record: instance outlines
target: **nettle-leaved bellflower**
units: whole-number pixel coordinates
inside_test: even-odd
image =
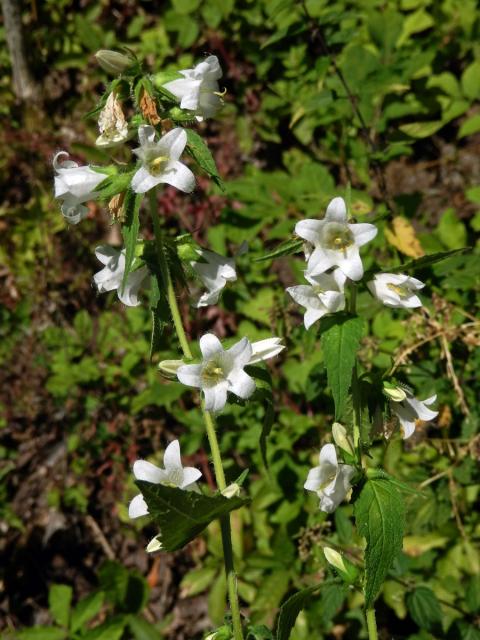
[[[425,287],[424,283],[417,279],[404,274],[385,273],[375,274],[374,279],[366,284],[374,297],[387,306],[398,308],[414,308],[422,306],[422,301],[415,292]]]
[[[68,153],[64,151],[60,151],[54,157],[53,162],[53,166],[56,172],[54,180],[54,189],[55,197],[62,200],[61,210],[63,215],[70,224],[77,224],[88,215],[88,208],[83,204],[94,199],[99,195],[95,192],[96,187],[107,177],[107,175],[94,170],[89,166],[79,166],[76,162],[69,160],[58,160],[63,156],[68,157]]]
[[[122,285],[125,269],[125,249],[119,250],[107,245],[103,245],[95,248],[95,255],[100,262],[105,265],[103,269],[95,274],[93,279],[99,293],[103,293],[115,290],[120,301],[127,306],[137,306],[141,303],[138,298],[138,294],[141,287],[146,281],[149,275],[147,267],[143,266],[130,272],[122,291]]]
[[[193,467],[183,467],[181,459],[179,440],[174,440],[165,449],[163,462],[165,468],[163,469],[145,460],[137,460],[133,466],[133,472],[136,479],[146,481],[155,484],[161,484],[189,491],[199,491],[196,482],[202,475],[201,471]],[[136,518],[149,514],[148,507],[144,499],[142,494],[138,494],[130,501],[128,513],[130,518]]]
[[[321,274],[317,276],[312,276],[306,275],[306,279],[310,282],[310,285],[300,285],[287,288],[286,290],[295,302],[305,307],[304,324],[307,330],[324,315],[336,312],[345,308],[345,301],[344,288],[346,277],[344,273],[339,269],[335,269],[331,274]]]
[[[127,140],[129,136],[129,130],[119,99],[113,90],[108,97],[104,107],[99,115],[98,126],[100,134],[95,143],[97,147],[108,148],[113,147],[121,144]]]
[[[404,400],[398,402],[390,401],[390,406],[393,413],[398,417],[401,427],[400,426],[403,439],[406,439],[412,436],[415,430],[417,420],[428,421],[432,420],[438,415],[438,411],[434,411],[428,408],[432,404],[436,401],[436,394],[422,401],[415,398],[410,391],[405,390],[406,396]]]
[[[217,337],[212,334],[205,334],[199,341],[202,358],[201,364],[183,364],[177,370],[178,380],[185,385],[198,388],[203,392],[206,411],[219,412],[224,408],[227,401],[227,391],[243,399],[249,398],[255,390],[255,380],[244,371],[244,366],[275,356],[280,350],[279,339],[272,339],[255,343],[255,353],[253,346],[247,338],[243,338],[229,349],[225,350]]]
[[[330,202],[327,208],[325,218],[321,220],[308,219],[296,223],[295,233],[312,245],[314,249],[308,259],[307,276],[312,277],[317,276],[336,266],[350,279],[357,281],[363,277],[363,266],[359,252],[359,247],[372,240],[377,234],[377,229],[374,225],[366,223],[356,224],[347,223],[347,212],[345,202],[340,196]]]
[[[322,447],[319,457],[319,465],[309,471],[307,479],[304,485],[305,489],[315,492],[320,498],[319,508],[326,513],[332,513],[346,497],[351,488],[350,481],[355,471],[354,467],[344,464],[339,464],[337,458],[336,450],[333,444],[327,444]]]
[[[203,262],[191,262],[191,266],[206,288],[208,290],[202,294],[196,303],[196,307],[198,308],[216,304],[219,298],[221,292],[228,282],[236,281],[237,277],[234,258],[226,258],[214,252],[202,249],[196,249]]]
[[[144,193],[161,183],[166,183],[175,187],[181,191],[188,193],[192,192],[195,187],[195,176],[188,167],[178,160],[186,147],[187,135],[184,129],[177,127],[168,132],[160,140],[155,141],[156,132],[153,126],[147,125],[141,125],[138,130],[140,146],[133,151],[141,161],[142,165],[133,176],[132,183],[132,189],[137,193]]]
[[[222,72],[217,56],[208,56],[205,60],[198,64],[192,69],[183,70],[179,72],[184,77],[167,83],[163,86],[178,99],[180,100],[180,108],[193,111],[197,120],[201,121],[204,119],[214,117],[223,105],[222,95],[219,90],[218,80],[222,77]]]

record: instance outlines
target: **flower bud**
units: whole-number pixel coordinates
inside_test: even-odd
[[[383,386],[383,391],[385,395],[395,402],[401,402],[406,399],[407,395],[405,391],[400,387],[394,384],[384,381]]]
[[[134,61],[128,56],[112,50],[100,50],[94,55],[99,65],[108,73],[115,75],[122,73],[132,66]]]
[[[347,434],[347,432],[344,426],[337,422],[335,422],[332,427],[332,432],[333,438],[335,442],[338,447],[352,456],[356,455],[355,454],[354,449],[350,440]]]
[[[340,576],[345,582],[350,584],[354,583],[358,575],[358,571],[357,567],[347,560],[337,551],[329,547],[324,547],[323,549],[325,557],[328,563],[335,568]]]
[[[165,377],[169,379],[176,379],[176,374],[179,367],[185,363],[181,360],[162,360],[158,365],[158,369],[161,374]]]

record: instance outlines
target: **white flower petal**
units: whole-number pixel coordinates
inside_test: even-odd
[[[128,513],[129,517],[133,519],[143,516],[148,515],[149,511],[148,512],[148,507],[144,499],[142,494],[137,494],[131,501],[128,508]]]
[[[194,467],[183,467],[183,480],[182,484],[180,488],[184,489],[188,489],[202,476],[202,472]]]
[[[304,489],[317,492],[321,485],[321,467],[317,466],[309,470],[308,474],[307,479],[304,484]]]
[[[344,199],[340,197],[335,197],[337,198],[332,199],[327,208],[325,216],[326,219],[341,222],[345,222],[347,218],[347,214],[346,205]]]
[[[150,125],[140,125],[138,129],[138,135],[139,141],[141,146],[147,146],[154,143],[156,132],[154,127]]]
[[[154,484],[158,484],[165,480],[165,472],[161,469],[155,465],[145,460],[137,460],[133,466],[133,472],[136,479],[146,481]]]
[[[327,444],[322,447],[319,456],[320,466],[321,466],[327,463],[335,467],[337,466],[337,457],[335,447],[333,444]]]
[[[162,175],[156,176],[151,175],[145,166],[141,166],[134,175],[132,179],[131,186],[132,190],[136,193],[144,193],[148,191],[156,186],[162,182]]]
[[[193,364],[191,365],[181,365],[177,370],[176,374],[179,381],[184,385],[199,388],[202,386],[201,376],[202,368],[202,364]]]
[[[252,355],[248,364],[252,364],[269,359],[278,355],[281,351],[285,349],[285,345],[282,344],[282,338],[274,337],[251,343],[252,351]]]
[[[355,244],[358,246],[362,246],[375,238],[378,232],[378,228],[373,225],[368,223],[363,223],[359,224],[354,224],[348,225],[355,238]]]
[[[138,296],[139,291],[149,274],[147,267],[142,267],[130,273],[129,274],[123,292],[121,285],[118,287],[117,294],[121,302],[127,306],[133,307],[139,305],[140,303]]]
[[[225,352],[227,356],[231,361],[234,368],[238,369],[243,367],[250,363],[252,356],[252,346],[249,340],[245,337],[231,347]]]
[[[348,249],[346,258],[342,257],[336,263],[343,273],[352,280],[357,281],[361,280],[364,272],[362,260],[361,260],[357,246],[353,245]]]
[[[307,219],[297,223],[295,227],[295,233],[300,237],[315,245],[320,241],[321,231],[326,221],[322,220]]]
[[[159,182],[166,183],[185,193],[191,193],[195,188],[195,177],[191,170],[185,165],[179,161],[170,161],[163,172],[159,175]]]
[[[177,161],[183,152],[187,143],[187,136],[186,131],[182,128],[176,127],[164,135],[159,141],[156,146],[157,147],[158,155],[164,155],[173,161]]]
[[[223,352],[223,348],[219,339],[213,334],[204,334],[200,339],[199,344],[202,355],[205,361],[213,358],[218,354]]]
[[[317,310],[311,309],[306,309],[304,316],[304,325],[307,330],[316,322],[322,317],[328,313],[326,309]]]
[[[255,392],[255,382],[251,376],[250,376],[242,369],[240,370],[235,370],[230,373],[228,377],[228,381],[230,384],[228,390],[244,400],[248,398]]]
[[[167,472],[173,470],[182,469],[182,464],[180,452],[180,445],[178,440],[173,440],[166,448],[164,454],[164,466]]]
[[[321,246],[317,246],[312,253],[308,261],[307,270],[305,273],[305,278],[314,277],[322,274],[326,271],[337,264],[334,252],[330,251],[325,251]]]
[[[205,410],[212,412],[219,412],[225,407],[227,399],[227,393],[228,383],[225,381],[218,384],[213,387],[203,389],[205,401]]]

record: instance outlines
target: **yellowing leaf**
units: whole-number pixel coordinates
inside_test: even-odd
[[[402,253],[413,258],[418,258],[424,256],[425,253],[416,235],[414,228],[406,218],[399,216],[395,216],[392,221],[392,229],[385,229],[385,235],[389,243],[392,245]]]
[[[426,535],[406,536],[403,541],[403,550],[405,554],[411,557],[417,557],[430,550],[436,548],[443,548],[448,541],[448,538],[433,534]]]

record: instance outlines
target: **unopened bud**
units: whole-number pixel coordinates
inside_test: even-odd
[[[158,365],[158,369],[160,373],[164,376],[169,379],[176,379],[177,369],[185,363],[181,360],[162,360]]]
[[[332,432],[333,438],[337,446],[344,451],[353,456],[355,455],[354,449],[350,440],[347,434],[347,432],[344,426],[337,422],[335,422],[332,427]]]
[[[134,61],[128,56],[112,50],[100,50],[94,55],[99,65],[108,73],[115,75],[122,73],[132,66]]]
[[[337,551],[329,547],[324,547],[323,550],[327,562],[336,569],[338,573],[345,582],[350,584],[355,582],[358,575],[358,571],[357,567],[347,560]]]
[[[384,380],[383,387],[383,391],[385,395],[395,402],[400,402],[406,399],[407,395],[404,389],[398,386],[388,382]]]
[[[230,498],[239,496],[241,489],[240,485],[236,483],[232,483],[220,492],[223,496],[230,499]]]

